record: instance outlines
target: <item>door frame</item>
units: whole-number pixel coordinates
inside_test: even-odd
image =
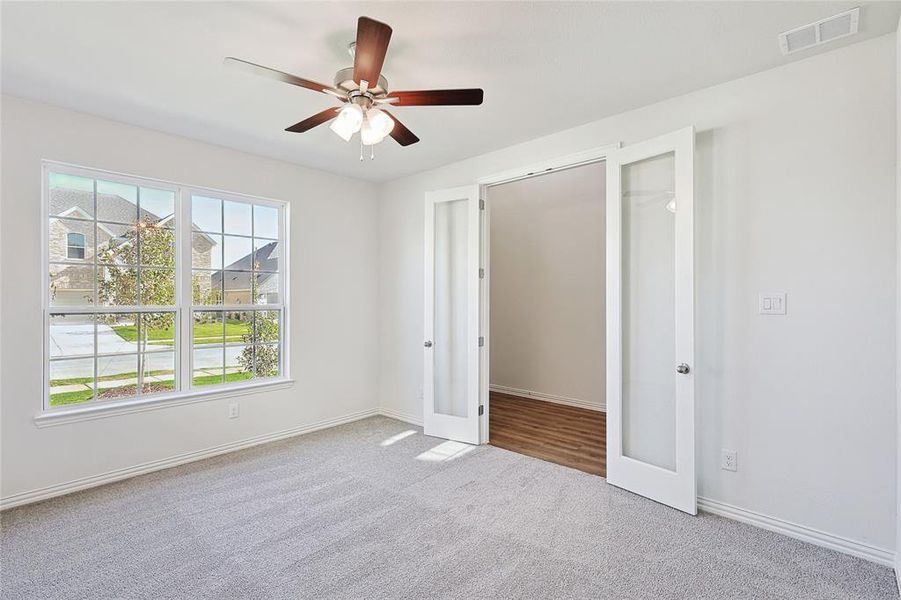
[[[479,294],[480,336],[484,339],[479,358],[479,404],[484,408],[480,418],[480,444],[489,443],[489,432],[490,338],[490,229],[487,191],[490,187],[595,163],[605,161],[610,152],[623,146],[617,142],[504,171],[477,179],[481,206],[480,217],[480,267],[483,271],[484,276],[480,278]]]

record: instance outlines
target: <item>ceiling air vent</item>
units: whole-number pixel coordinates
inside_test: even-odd
[[[779,35],[779,42],[782,53],[786,55],[858,33],[859,7],[847,11],[783,33]]]

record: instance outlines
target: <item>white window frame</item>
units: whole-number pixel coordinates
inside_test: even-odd
[[[86,167],[50,160],[41,160],[42,249],[42,357],[43,387],[40,410],[35,419],[38,427],[212,399],[242,395],[266,389],[278,389],[291,385],[289,336],[290,312],[290,247],[290,205],[284,201]],[[175,191],[176,231],[175,306],[51,306],[47,274],[49,270],[49,225],[52,217],[49,210],[49,176],[52,172],[166,190]],[[53,407],[49,405],[50,387],[50,351],[49,347],[50,315],[59,313],[76,314],[172,312],[173,308],[176,314],[177,351],[175,355],[176,391],[138,396],[106,401]],[[192,282],[191,195],[202,195],[224,200],[272,207],[279,211],[278,241],[279,245],[278,289],[280,302],[276,304],[193,305]],[[192,386],[193,358],[192,320],[194,311],[240,311],[271,310],[280,312],[279,375],[275,377],[196,387]],[[93,263],[97,261],[95,248]],[[96,303],[96,283],[94,291]]]

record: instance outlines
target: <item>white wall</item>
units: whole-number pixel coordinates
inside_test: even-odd
[[[377,202],[372,198],[371,185],[284,163],[4,95],[2,99],[2,298],[2,369],[2,413],[2,498],[9,497],[49,486],[369,410],[375,407],[377,340]],[[52,159],[97,168],[285,200],[291,202],[291,370],[296,382],[292,388],[241,397],[241,418],[228,420],[225,400],[218,400],[38,429],[32,420],[41,407],[41,296],[45,279],[41,259],[41,159]]]
[[[605,402],[605,164],[597,163],[488,188],[487,206],[490,216],[490,291],[491,313],[490,385],[545,396],[553,396],[591,408],[604,408]]]
[[[896,468],[895,343],[895,85],[895,40],[892,34],[394,182],[381,188],[380,405],[415,418],[421,414],[423,259],[423,192],[470,183],[476,178],[617,141],[634,142],[693,124],[697,127],[697,387],[699,492],[703,496],[859,542],[875,549],[894,549]],[[787,291],[789,315],[778,317],[756,315],[759,291]],[[719,466],[721,448],[738,451],[738,472],[724,472]]]

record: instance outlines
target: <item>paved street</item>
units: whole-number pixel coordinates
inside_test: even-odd
[[[128,353],[114,356],[107,356],[98,358],[98,376],[107,376],[119,373],[133,373],[137,371],[137,361],[138,343],[123,340],[108,324],[97,324],[97,340],[99,353]],[[79,322],[73,317],[68,317],[65,323],[53,322],[50,333],[50,357],[84,357],[93,355],[93,324],[89,322]],[[57,361],[51,362],[51,379],[90,377],[93,369],[92,360],[88,358],[80,358],[76,360]],[[222,346],[209,348],[201,347],[194,349],[194,369],[214,369],[222,367]],[[146,353],[146,370],[174,370],[174,353],[166,350],[166,346],[161,345],[152,347],[160,352]],[[225,352],[226,364],[231,367],[238,367],[237,358],[244,349],[243,345],[226,347]]]

